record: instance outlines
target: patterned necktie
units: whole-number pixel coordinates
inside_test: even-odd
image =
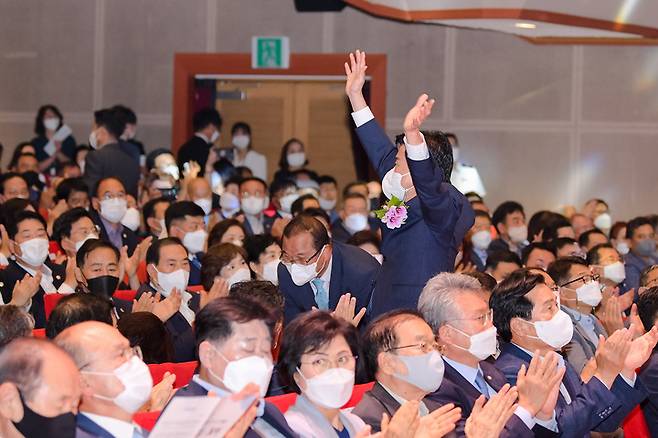
[[[328,295],[326,290],[324,286],[324,281],[318,278],[314,278],[311,282],[314,286],[316,290],[315,299],[317,305],[320,310],[328,310]]]

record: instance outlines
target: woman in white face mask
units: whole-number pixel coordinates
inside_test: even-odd
[[[231,243],[242,248],[246,233],[244,227],[241,222],[235,219],[226,219],[216,224],[210,231],[208,239],[208,248],[221,243]]]
[[[346,321],[332,316],[328,311],[307,312],[296,319],[285,328],[279,360],[282,373],[287,379],[290,386],[300,394],[295,404],[284,414],[289,425],[300,437],[354,437],[367,426],[357,415],[340,410],[351,397],[354,384],[358,349],[356,329]]]
[[[39,161],[39,170],[45,173],[50,170],[54,171],[56,163],[69,161],[74,159],[77,144],[72,134],[71,128],[64,123],[64,119],[60,110],[55,105],[44,105],[38,109],[35,124],[35,136],[30,142],[35,148],[36,156]]]
[[[254,176],[268,181],[267,174],[267,160],[265,156],[253,150],[252,145],[251,127],[246,122],[238,122],[233,125],[231,131],[233,150],[233,157],[232,164],[237,167],[242,166],[249,168],[252,172]]]
[[[282,252],[280,247],[271,235],[254,235],[247,238],[244,246],[247,252],[249,260],[249,266],[256,275],[256,279],[260,280],[269,281],[275,285],[278,285],[278,268]]]
[[[209,248],[207,253],[202,260],[201,281],[205,289],[209,291],[216,278],[222,278],[228,282],[229,289],[234,284],[245,281],[251,281],[251,272],[247,264],[247,253],[243,248],[230,243],[223,243]]]
[[[279,163],[279,169],[274,176],[274,180],[283,180],[288,179],[295,180],[295,172],[303,169],[308,173],[313,180],[317,180],[318,176],[315,172],[306,169],[308,162],[304,144],[299,139],[291,138],[282,147]]]

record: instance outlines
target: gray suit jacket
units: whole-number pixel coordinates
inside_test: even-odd
[[[586,330],[580,321],[581,313],[562,305],[562,308],[570,317],[574,325],[574,330],[571,342],[565,346],[566,359],[575,369],[579,374],[586,364],[594,355],[596,350],[596,346],[587,335]],[[594,320],[594,330],[596,335],[602,335],[607,337],[607,333],[596,317]]]
[[[314,405],[302,395],[298,395],[295,403],[284,415],[288,424],[293,431],[298,434],[300,438],[330,438],[334,437],[338,438],[338,434],[333,427]],[[354,437],[367,426],[358,416],[345,410],[341,410],[339,415],[342,423],[347,430],[350,437]]]

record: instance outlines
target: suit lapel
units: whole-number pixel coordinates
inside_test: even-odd
[[[114,438],[113,435],[99,425],[83,414],[78,414],[76,418],[77,427],[90,434],[96,437],[105,438]]]
[[[508,382],[503,375],[499,372],[495,366],[485,361],[481,361],[480,364],[486,383],[497,392]]]
[[[400,404],[377,382],[370,391],[370,395],[375,399],[386,409],[387,413],[390,418],[400,408]]]
[[[459,388],[461,388],[467,394],[468,398],[469,406],[464,406],[461,408],[465,409],[468,408],[468,413],[469,415],[472,409],[474,401],[482,394],[468,381],[456,370],[448,363],[444,361],[445,366],[444,377],[448,379]]]
[[[332,246],[332,262],[330,280],[330,288],[328,292],[329,296],[328,299],[329,309],[334,309],[338,303],[339,298],[343,292],[341,282],[343,275],[342,257],[339,246],[335,243]]]

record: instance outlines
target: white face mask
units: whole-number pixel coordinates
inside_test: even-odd
[[[264,209],[266,205],[266,198],[253,196],[247,196],[241,200],[242,210],[247,214],[254,216],[259,215]]]
[[[47,130],[54,131],[58,128],[60,123],[60,119],[56,117],[51,117],[43,120],[44,126]]]
[[[471,236],[471,241],[474,247],[479,250],[486,250],[489,246],[492,240],[492,236],[490,231],[486,230],[482,230],[475,233]]]
[[[306,388],[302,393],[313,402],[324,407],[334,409],[340,408],[345,405],[351,396],[354,385],[355,375],[355,371],[342,368],[331,368],[318,375],[311,378],[307,379],[298,368],[298,372],[306,384]]]
[[[495,326],[493,326],[474,335],[469,335],[458,329],[452,326],[449,327],[469,338],[470,344],[467,349],[457,345],[453,344],[454,347],[467,351],[479,360],[484,360],[495,353],[497,349],[497,330]]]
[[[210,344],[212,349],[227,363],[222,379],[209,368],[207,369],[213,377],[223,383],[226,388],[233,393],[237,393],[250,383],[258,385],[262,399],[267,392],[273,369],[273,364],[271,361],[255,355],[249,356],[233,361],[228,361],[222,353]]]
[[[295,193],[290,193],[280,198],[280,202],[281,210],[286,213],[291,213],[291,208],[293,203],[299,198],[299,194]]]
[[[203,198],[195,200],[194,203],[203,209],[205,215],[209,215],[212,209],[212,199],[213,198],[209,197],[207,198]]]
[[[527,241],[528,234],[528,230],[526,225],[523,225],[515,227],[508,227],[508,234],[511,241],[516,244],[522,243]]]
[[[335,208],[337,202],[336,200],[332,200],[321,197],[319,197],[319,202],[320,206],[323,210],[327,211],[331,210]]]
[[[243,150],[247,148],[249,146],[250,142],[250,137],[247,135],[237,135],[233,136],[232,141],[233,145],[238,149]]]
[[[21,252],[21,259],[31,266],[41,266],[48,257],[49,251],[49,241],[44,238],[34,238],[19,244]]]
[[[630,252],[630,248],[627,242],[623,241],[617,243],[616,248],[620,255],[625,255],[629,253]]]
[[[365,230],[369,227],[368,221],[368,217],[366,215],[355,213],[356,214],[351,214],[346,217],[343,223],[346,229],[352,234]]]
[[[393,374],[398,378],[407,382],[428,393],[436,391],[441,384],[444,372],[444,363],[442,358],[438,351],[432,351],[422,355],[407,356],[405,355],[393,355],[403,362],[407,369],[407,374],[403,375],[398,373]]]
[[[89,139],[88,139],[90,147],[93,149],[98,149],[98,145],[96,133],[95,131],[92,131],[89,136]]]
[[[211,136],[209,140],[209,143],[214,143],[219,139],[220,135],[219,131],[215,130]]]
[[[297,286],[301,286],[307,283],[313,279],[317,277],[317,265],[323,253],[326,246],[321,250],[317,260],[313,263],[308,265],[303,265],[295,263],[285,265],[289,272],[292,280]]]
[[[124,388],[123,391],[114,397],[107,397],[95,394],[94,397],[100,399],[114,402],[115,405],[127,412],[132,414],[138,411],[150,398],[153,385],[152,378],[147,365],[140,359],[136,355],[111,372],[80,371],[84,374],[107,376],[114,376],[120,381]]]
[[[306,164],[306,159],[305,152],[294,152],[296,153],[291,153],[287,154],[287,162],[290,167],[299,167],[304,166],[305,162]]]
[[[126,199],[120,198],[113,198],[109,199],[103,199],[100,203],[100,215],[106,220],[111,223],[116,224],[120,223],[122,218],[125,216],[127,209],[127,203]]]
[[[129,207],[126,211],[122,219],[121,220],[121,224],[133,231],[135,231],[139,228],[141,221],[140,211],[133,207]]]
[[[169,296],[171,292],[174,288],[181,292],[185,291],[187,287],[189,279],[189,272],[183,269],[179,269],[170,273],[165,273],[158,271],[156,267],[158,285],[163,296]]]
[[[251,280],[251,275],[249,269],[245,268],[241,268],[231,275],[231,277],[227,280],[229,284],[229,288],[235,284],[240,282],[247,281]]]
[[[559,310],[550,320],[534,322],[522,320],[528,323],[534,325],[537,336],[526,335],[529,337],[540,340],[554,349],[560,349],[570,342],[573,336],[573,324],[569,316],[563,310]]]
[[[452,146],[453,163],[455,164],[459,162],[460,153],[459,152],[459,147]]]
[[[79,241],[75,243],[75,249],[76,253],[78,252],[84,243],[88,240],[93,239],[97,239],[99,238],[97,234],[92,234],[94,233],[87,235],[86,237]]]
[[[617,284],[622,283],[626,277],[624,264],[621,262],[616,262],[609,265],[603,267],[603,276],[608,279]]]
[[[593,223],[595,227],[605,232],[609,231],[612,226],[612,219],[609,213],[606,212],[601,214],[596,217]]]
[[[223,215],[227,217],[231,217],[240,210],[240,201],[238,197],[233,194],[229,192],[225,192],[221,195],[219,204],[222,211]]]
[[[269,281],[275,285],[278,285],[278,272],[279,260],[273,260],[268,262],[263,265],[263,271],[262,276],[264,280]]]
[[[405,197],[407,191],[411,190],[414,186],[413,185],[409,188],[404,188],[401,181],[403,177],[410,174],[409,172],[405,174],[400,174],[396,172],[394,168],[387,172],[382,181],[382,189],[385,195],[389,199],[396,198],[403,201]]]
[[[183,244],[191,254],[196,254],[204,251],[207,238],[207,232],[202,229],[193,232],[189,232],[185,234],[183,240]]]
[[[600,285],[598,281],[592,281],[585,284],[576,289],[577,299],[580,302],[590,306],[595,307],[600,303],[602,299],[602,295]]]

